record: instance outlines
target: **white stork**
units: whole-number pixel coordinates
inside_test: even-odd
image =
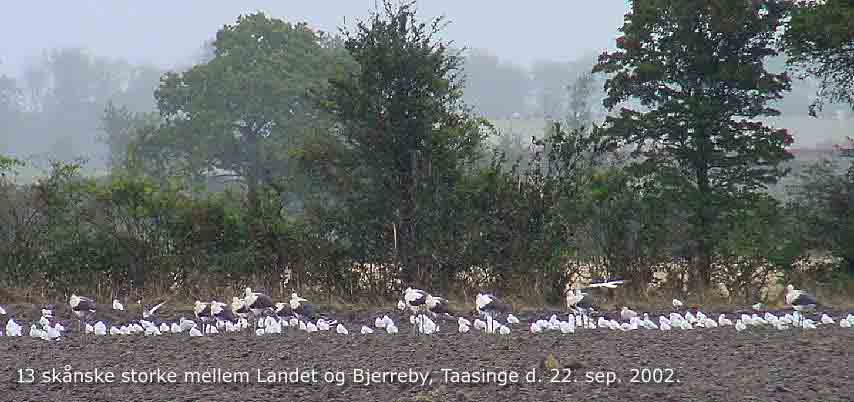
[[[165,305],[166,301],[164,301],[146,310],[144,308],[143,313],[143,319],[147,319],[151,317],[164,305]]]
[[[616,280],[612,281],[609,281],[600,283],[596,283],[588,285],[588,288],[597,288],[599,287],[613,289],[617,287],[617,286],[625,283],[625,281],[623,280]]]
[[[442,297],[435,296],[427,294],[424,305],[426,309],[434,318],[440,316],[449,318],[453,318],[452,311],[449,306],[448,300]],[[422,332],[424,332],[423,323],[424,321],[422,320]]]
[[[211,318],[212,316],[210,303],[201,302],[197,300],[194,305],[194,314],[197,319],[201,321],[202,325],[202,332],[204,332],[207,323]]]
[[[487,317],[487,332],[494,332],[495,328],[494,323],[495,318],[508,313],[512,310],[511,306],[491,294],[487,294],[479,293],[476,298],[475,303],[477,312],[482,316]]]
[[[793,309],[799,312],[808,311],[813,311],[818,304],[817,299],[812,295],[802,290],[795,289],[793,285],[789,284],[786,289],[786,303],[794,308]],[[801,314],[802,318],[803,314]]]
[[[231,305],[232,311],[242,317],[245,317],[250,311],[243,299],[233,295]]]
[[[258,292],[253,292],[251,288],[247,287],[245,290],[244,299],[245,306],[256,316],[256,325],[257,323],[257,316],[270,309],[274,306],[272,299],[268,295]]]
[[[235,323],[237,320],[230,307],[226,303],[215,301],[210,301],[210,310],[211,316],[219,322],[224,322]]]
[[[402,310],[409,309],[413,316],[426,308],[426,304],[428,293],[422,290],[408,287],[403,291],[403,299],[398,304],[398,309]],[[416,328],[414,323],[412,329],[414,335],[416,332]]]
[[[582,326],[586,329],[587,320],[591,312],[595,311],[597,307],[594,303],[591,295],[582,291],[581,289],[576,288],[574,291],[567,294],[566,299],[567,308],[572,311],[581,315],[582,319]]]
[[[78,330],[80,332],[83,322],[95,314],[96,310],[96,304],[93,299],[72,294],[69,300],[69,305],[72,311],[78,317]]]
[[[434,316],[443,315],[450,317],[452,316],[452,311],[449,306],[448,300],[442,297],[434,296],[428,294],[425,300],[425,305],[428,311]]]
[[[399,304],[398,308],[402,307],[407,308],[414,314],[416,314],[423,309],[427,300],[428,293],[424,291],[419,289],[414,289],[409,287],[404,291],[403,298],[403,304]]]
[[[306,321],[315,320],[319,318],[325,318],[322,314],[318,314],[316,307],[306,299],[301,297],[296,293],[292,293],[289,305],[292,312],[299,320]],[[327,323],[329,326],[337,324],[337,321],[332,320]]]
[[[235,296],[232,297],[231,309],[233,313],[237,315],[240,319],[244,319],[248,317],[250,311],[243,299]]]

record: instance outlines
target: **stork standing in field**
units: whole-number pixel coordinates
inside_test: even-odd
[[[297,293],[293,293],[289,302],[290,308],[295,316],[300,320],[304,322],[316,319],[317,317],[316,307],[306,299],[301,297]]]
[[[258,316],[270,309],[274,306],[273,300],[268,295],[258,292],[253,292],[251,288],[247,287],[245,290],[244,298],[244,302],[246,306],[253,314],[256,318],[256,328],[257,326]]]
[[[444,298],[435,296],[428,294],[425,300],[425,306],[428,312],[434,317],[438,317],[440,316],[449,318],[453,318],[452,313],[453,313],[449,306],[448,300]]]
[[[582,318],[582,325],[585,329],[590,314],[598,308],[594,303],[592,296],[589,294],[584,292],[580,289],[575,289],[574,292],[571,291],[567,294],[566,299],[567,308],[572,312],[580,314]]]
[[[592,296],[580,290],[576,290],[576,295],[581,295],[581,297],[575,305],[576,309],[581,313],[585,321],[583,325],[587,327],[586,319],[589,319],[591,314],[600,308],[594,303]],[[610,281],[589,284],[584,290],[597,288],[614,289],[627,282],[624,280],[612,280]]]
[[[69,305],[72,311],[78,319],[78,331],[80,331],[85,321],[95,314],[96,310],[96,304],[93,299],[72,294],[69,300]]]
[[[250,312],[249,308],[246,305],[245,301],[241,298],[234,296],[232,298],[231,309],[238,317],[243,319],[247,318]]]
[[[432,315],[437,316],[444,315],[452,318],[452,312],[449,306],[448,300],[444,298],[428,294],[425,300],[425,305],[427,309]]]
[[[197,300],[194,305],[194,313],[196,318],[201,321],[201,332],[205,334],[207,322],[211,319],[212,316],[210,303],[201,302]]]
[[[404,307],[409,309],[414,315],[423,310],[424,310],[426,301],[427,301],[428,293],[424,291],[419,289],[415,289],[408,287],[404,292],[403,299]]]
[[[404,291],[403,296],[403,300],[398,303],[398,308],[402,310],[409,309],[412,314],[416,315],[420,312],[426,309],[426,304],[428,293],[422,290],[408,287]],[[416,334],[416,328],[414,324],[412,327],[413,334]]]
[[[818,304],[817,299],[813,295],[802,290],[795,289],[793,285],[789,284],[786,289],[786,303],[794,308],[793,309],[799,312],[809,311],[813,311]],[[803,321],[803,314],[800,314]]]
[[[215,319],[220,322],[228,322],[233,323],[237,321],[237,320],[230,307],[225,303],[216,301],[212,301],[210,304],[211,316]]]
[[[493,295],[491,294],[478,294],[475,301],[476,309],[479,314],[487,319],[487,332],[493,332],[495,328],[494,320],[504,314],[510,313],[512,309],[510,305],[502,301]]]

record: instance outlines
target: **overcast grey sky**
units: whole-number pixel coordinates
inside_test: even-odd
[[[375,5],[375,0],[252,0],[230,1],[190,0],[101,0],[41,1],[6,1],[2,8],[5,18],[0,27],[0,70],[14,74],[41,54],[42,50],[63,47],[83,47],[97,55],[122,58],[135,63],[147,62],[166,67],[188,61],[205,39],[211,38],[222,25],[234,22],[239,14],[262,10],[272,16],[294,22],[305,21],[320,29],[332,30],[341,25],[346,17],[349,26],[357,18],[364,18]],[[551,0],[510,1],[506,0],[420,0],[418,9],[423,18],[444,14],[452,21],[446,32],[446,37],[465,47],[489,49],[503,58],[526,64],[538,59],[569,60],[590,52],[598,52],[612,45],[627,8],[626,0],[579,1]]]

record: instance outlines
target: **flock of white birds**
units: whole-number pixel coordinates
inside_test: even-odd
[[[340,335],[349,335],[350,331],[344,324],[320,314],[307,300],[294,293],[288,303],[274,303],[270,297],[247,288],[242,298],[234,297],[231,303],[197,301],[194,306],[194,319],[181,318],[170,322],[157,319],[156,314],[165,302],[144,310],[142,318],[117,325],[98,321],[93,324],[85,322],[96,314],[96,305],[93,299],[72,295],[69,301],[70,308],[80,321],[80,332],[97,336],[109,336],[186,334],[192,337],[200,337],[224,333],[253,333],[258,336],[281,334],[291,330],[308,332],[333,331]],[[579,290],[569,293],[567,300],[568,311],[565,321],[554,314],[548,319],[532,320],[528,328],[533,335],[555,330],[566,335],[581,330],[604,329],[618,331],[651,330],[688,330],[704,328],[732,327],[739,332],[752,328],[769,328],[779,330],[798,328],[806,330],[832,325],[848,328],[854,327],[854,314],[836,318],[823,314],[816,320],[808,318],[803,312],[814,311],[818,303],[813,296],[790,285],[787,289],[786,302],[794,311],[779,315],[766,311],[761,304],[754,305],[752,314],[742,313],[731,318],[722,313],[716,318],[709,317],[697,308],[683,309],[683,303],[675,298],[672,302],[674,311],[653,320],[648,313],[640,314],[624,306],[619,314],[619,320],[600,317],[595,321],[588,316],[595,308],[590,295]],[[455,322],[457,333],[467,333],[473,330],[490,334],[509,335],[513,328],[525,328],[520,319],[513,315],[510,306],[491,294],[478,294],[474,305],[479,316],[471,321],[452,312],[447,300],[418,289],[406,288],[398,305],[398,309],[410,312],[409,320],[413,333],[432,334],[441,331],[438,321]],[[27,336],[48,340],[59,340],[68,330],[54,318],[52,309],[43,309],[39,320],[29,324]],[[375,318],[373,326],[362,325],[358,332],[364,336],[380,330],[392,335],[399,333],[398,324],[387,315]],[[25,336],[25,326],[10,318],[0,330],[0,336]],[[589,286],[612,288],[623,281],[613,281]],[[112,310],[124,310],[124,306],[117,300],[113,300]],[[8,314],[0,305],[0,317]]]

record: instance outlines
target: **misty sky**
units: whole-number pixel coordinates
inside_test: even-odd
[[[203,41],[212,37],[223,24],[232,23],[239,14],[262,10],[272,16],[294,22],[303,20],[320,29],[333,30],[347,20],[347,25],[352,25],[354,17],[363,19],[376,4],[374,0],[250,0],[228,1],[190,0],[150,0],[146,1],[116,0],[76,0],[51,2],[31,1],[6,1],[2,8],[6,17],[0,27],[0,37],[3,41],[0,51],[0,71],[15,74],[40,55],[43,50],[64,47],[83,47],[100,56],[122,58],[134,63],[151,63],[166,67],[187,62],[198,52]],[[625,0],[606,0],[593,2],[546,0],[512,1],[466,0],[420,0],[419,12],[423,18],[444,14],[453,22],[446,30],[446,37],[461,46],[489,49],[501,57],[522,64],[527,64],[537,59],[570,60],[591,52],[597,53],[611,46],[628,8]]]

